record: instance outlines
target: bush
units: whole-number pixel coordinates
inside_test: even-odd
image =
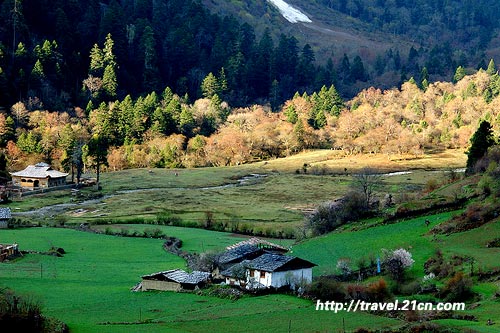
[[[327,233],[335,229],[344,224],[355,221],[362,217],[367,211],[365,200],[362,194],[354,191],[349,191],[344,197],[336,201],[332,201],[320,204],[306,219],[305,223],[307,228],[310,229],[315,236]]]
[[[143,237],[148,238],[162,238],[166,235],[158,228],[151,229],[149,228],[145,228],[143,232]]]
[[[237,289],[228,286],[215,285],[207,289],[203,289],[198,291],[197,294],[199,295],[203,295],[216,297],[224,299],[235,300],[236,300],[240,298],[245,294],[243,292]]]
[[[442,252],[438,249],[435,253],[433,257],[429,258],[424,264],[424,270],[426,274],[434,274],[438,278],[442,278],[450,276],[454,270],[453,266],[448,262],[445,261]]]
[[[49,320],[42,315],[40,303],[30,297],[21,297],[6,289],[2,289],[0,292],[0,326],[3,332],[70,332],[64,323],[53,320]]]
[[[385,267],[390,274],[393,279],[397,281],[402,281],[404,277],[404,270],[412,266],[414,261],[410,252],[406,250],[401,248],[393,251],[384,250],[384,258],[383,263]]]
[[[347,284],[346,290],[347,298],[350,299],[360,300],[372,302],[378,302],[387,300],[391,298],[391,295],[388,288],[385,280],[381,278],[377,281],[365,286],[360,284]]]
[[[391,295],[387,286],[387,285],[386,281],[382,278],[379,279],[379,280],[375,282],[368,285],[367,289],[367,293],[369,297],[370,301],[384,301],[391,298]]]
[[[157,213],[156,218],[155,220],[156,224],[165,225],[180,225],[182,220],[178,217],[174,216],[171,212],[167,211],[162,211],[164,212]]]
[[[439,188],[439,184],[436,178],[431,178],[427,180],[426,185],[426,190],[427,192],[431,192]]]
[[[320,277],[320,278],[312,282],[306,290],[306,294],[314,299],[326,300],[331,301],[344,301],[346,296],[346,291],[341,283],[333,279],[325,277]]]
[[[442,223],[431,230],[432,232],[440,234],[446,234],[466,231],[477,228],[498,217],[500,209],[500,204],[499,200],[494,202],[486,203],[473,203],[468,206],[465,212],[459,215],[454,217],[448,221]]]
[[[469,278],[464,276],[463,272],[457,272],[454,276],[447,281],[445,285],[440,292],[440,296],[446,301],[451,302],[461,301],[465,301],[469,299],[473,296],[472,288],[472,280]]]

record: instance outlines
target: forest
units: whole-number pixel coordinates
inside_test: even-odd
[[[465,149],[481,118],[490,121],[495,131],[499,130],[500,77],[492,59],[487,70],[480,70],[472,75],[465,75],[462,68],[458,68],[455,76],[456,82],[436,82],[421,86],[411,79],[398,88],[383,90],[371,88],[362,91],[350,101],[343,102],[334,86],[323,86],[318,92],[297,94],[284,103],[279,112],[273,112],[268,106],[232,107],[215,93],[220,87],[220,76],[210,75],[203,81],[202,87],[205,97],[190,103],[167,87],[161,94],[152,93],[135,99],[130,96],[89,109],[76,108],[73,114],[65,112],[31,111],[21,101],[12,106],[12,116],[0,114],[0,138],[8,159],[8,169],[18,169],[28,164],[43,160],[68,171],[72,169],[80,170],[84,167],[103,167],[113,171],[128,168],[227,166],[292,155],[305,149],[324,148],[341,151],[344,155],[367,154],[385,154],[389,157],[409,158],[421,155],[425,152],[453,148]]]
[[[15,103],[37,97],[46,109],[63,111],[78,105],[85,106],[89,99],[88,87],[81,82],[100,84],[105,79],[115,87],[101,96],[92,95],[94,105],[130,95],[135,98],[154,92],[160,93],[167,86],[180,96],[188,95],[192,102],[202,96],[201,83],[208,74],[225,71],[227,87],[222,98],[234,106],[269,103],[274,111],[297,91],[313,92],[334,83],[342,97],[351,99],[360,89],[376,81],[382,89],[399,85],[411,77],[418,81],[450,79],[458,65],[470,69],[486,68],[489,57],[485,57],[485,50],[498,29],[498,21],[494,17],[500,5],[493,1],[468,2],[463,7],[460,1],[418,1],[410,7],[402,1],[317,1],[322,5],[359,20],[361,29],[377,32],[382,36],[391,34],[413,39],[412,47],[397,45],[379,54],[368,56],[361,51],[348,54],[333,54],[316,59],[317,46],[299,42],[294,35],[279,34],[274,27],[252,26],[238,16],[211,13],[200,1],[158,0],[85,0],[79,1],[3,0],[0,9],[0,17],[4,23],[0,28],[0,106],[8,109]],[[105,44],[107,35],[112,37],[114,60],[102,68],[93,68],[89,56]],[[251,8],[263,9],[266,5],[259,0]]]
[[[230,16],[222,17],[210,14],[198,1],[159,0],[151,1],[58,1],[8,0],[2,2],[0,17],[5,23],[0,29],[0,106],[8,107],[20,100],[38,97],[46,109],[60,110],[77,105],[86,105],[89,98],[88,87],[81,84],[86,79],[96,89],[95,84],[112,84],[114,88],[92,96],[93,104],[125,97],[129,94],[135,97],[170,87],[180,96],[188,95],[193,101],[201,96],[200,83],[210,73],[219,73],[223,68],[227,78],[227,87],[223,97],[233,105],[245,105],[261,100],[270,101],[275,107],[298,90],[312,90],[334,83],[335,71],[332,65],[318,67],[315,63],[315,54],[309,45],[298,45],[296,37],[281,35],[275,41],[268,32],[257,38],[252,27]],[[102,69],[95,61],[95,51],[107,42],[113,45],[113,60],[107,59]]]
[[[339,61],[329,60],[323,65],[317,64],[314,51],[309,44],[301,45],[295,37],[282,34],[276,39],[267,29],[258,38],[252,26],[233,17],[213,15],[198,1],[137,0],[133,1],[58,1],[8,0],[2,2],[0,17],[7,23],[0,27],[0,143],[7,157],[7,169],[14,170],[42,160],[65,170],[81,170],[88,167],[107,168],[114,170],[143,167],[189,167],[234,165],[290,155],[305,149],[326,148],[342,151],[346,155],[361,153],[380,153],[415,156],[436,148],[465,148],[479,118],[497,119],[500,81],[494,60],[481,65],[477,72],[465,66],[456,66],[449,80],[430,82],[435,67],[420,67],[417,60],[425,57],[426,52],[411,48],[406,58],[396,50],[387,53],[379,71],[401,69],[401,84],[392,88],[365,88],[348,99],[342,88],[359,81],[369,83],[369,72],[359,55],[351,60],[345,53]],[[414,63],[415,76],[408,77],[403,66]],[[455,63],[443,61],[447,69]],[[349,10],[347,5],[337,10]]]

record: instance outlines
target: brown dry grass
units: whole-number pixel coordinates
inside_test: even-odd
[[[383,154],[373,154],[345,156],[342,152],[329,150],[315,150],[298,154],[290,157],[262,162],[256,164],[267,170],[278,170],[284,172],[294,172],[303,168],[304,164],[309,164],[308,169],[315,168],[319,169],[326,168],[329,172],[338,173],[352,173],[364,168],[368,167],[385,172],[401,171],[421,169],[428,170],[449,169],[464,168],[466,163],[466,156],[463,150],[447,150],[440,152],[418,156],[390,156]]]

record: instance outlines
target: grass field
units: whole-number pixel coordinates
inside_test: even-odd
[[[245,297],[235,302],[229,300],[183,293],[163,292],[133,293],[129,289],[140,280],[140,276],[162,270],[185,267],[185,262],[161,249],[162,240],[108,236],[65,229],[43,228],[4,230],[0,231],[0,242],[17,241],[22,249],[45,251],[51,246],[63,247],[67,253],[63,258],[32,254],[14,262],[0,264],[0,287],[8,287],[42,302],[45,314],[61,319],[68,324],[72,332],[246,332],[259,330],[286,331],[290,324],[294,332],[317,331],[331,331],[341,328],[343,317],[349,330],[359,327],[399,327],[400,321],[359,313],[337,315],[315,312],[313,302],[286,295],[274,295],[258,297]],[[193,250],[200,250],[199,240],[201,236],[206,246],[221,244],[221,233],[207,231],[203,234],[195,229],[192,240],[185,232],[184,242]]]
[[[220,332],[224,329],[233,332],[246,332],[258,330],[286,331],[291,324],[292,332],[336,331],[342,328],[342,317],[348,331],[359,327],[376,328],[400,326],[401,322],[364,313],[347,313],[337,314],[315,311],[312,302],[285,295],[246,297],[235,302],[216,298],[182,293],[132,293],[129,289],[140,280],[141,275],[168,269],[185,267],[184,261],[161,250],[162,240],[118,237],[81,232],[67,229],[33,228],[0,231],[0,242],[18,242],[23,249],[45,251],[52,246],[63,247],[67,253],[63,258],[31,254],[17,261],[0,265],[0,284],[41,301],[46,314],[64,320],[74,332],[198,332],[203,331]],[[357,232],[340,232],[309,240],[293,246],[293,254],[317,263],[315,274],[335,273],[336,259],[348,256],[353,259],[371,253],[377,254],[376,249],[403,247],[410,248],[416,263],[410,274],[421,275],[423,263],[437,246],[449,254],[464,252],[477,256],[479,266],[488,267],[498,265],[499,249],[484,249],[484,242],[500,235],[500,222],[492,223],[464,234],[467,241],[457,244],[456,240],[460,235],[441,237],[436,241],[425,235],[426,229],[422,219],[418,218],[392,225],[375,227]],[[197,252],[209,249],[216,250],[243,239],[234,235],[204,230],[159,226],[166,234],[182,238],[186,250]],[[481,306],[467,312],[476,315],[481,323],[450,320],[440,322],[451,326],[472,328],[481,332],[487,332],[484,322],[498,312],[498,302],[489,300],[498,289],[498,285],[487,283],[475,287],[484,295]],[[433,225],[447,218],[452,213],[444,213],[428,217]],[[142,225],[113,226],[138,230],[147,226]]]
[[[170,226],[138,224],[142,220],[153,222],[159,214],[167,212],[184,222],[202,225],[207,212],[211,212],[216,223],[227,223],[227,230],[267,231],[277,236],[295,229],[303,220],[304,212],[321,202],[342,196],[351,181],[350,173],[369,165],[384,172],[405,171],[409,173],[384,174],[381,194],[410,195],[427,187],[430,181],[441,183],[448,178],[446,170],[463,167],[465,160],[464,152],[450,151],[425,156],[421,159],[390,160],[384,155],[340,158],[334,151],[313,151],[288,158],[235,167],[180,170],[141,169],[102,174],[103,197],[96,197],[97,192],[87,189],[82,192],[84,198],[76,199],[67,192],[60,191],[38,196],[29,196],[9,204],[14,213],[29,212],[25,215],[15,214],[19,218],[43,224],[63,221],[67,224],[102,222],[92,227],[102,231],[123,229],[140,232],[147,228],[158,228],[167,235],[183,240],[183,249],[191,252],[218,251],[247,237],[240,234]],[[42,302],[44,314],[55,317],[67,323],[73,332],[249,332],[257,331],[296,332],[326,332],[353,331],[359,327],[374,329],[390,328],[397,331],[405,322],[361,312],[336,314],[316,311],[311,301],[285,295],[247,296],[235,301],[185,293],[161,292],[135,293],[129,291],[143,275],[174,268],[185,268],[185,261],[162,250],[162,240],[113,236],[81,232],[69,229],[40,227],[28,229],[0,230],[0,243],[18,242],[22,250],[47,251],[51,246],[62,247],[68,253],[62,258],[31,253],[13,262],[0,264],[0,288],[7,287]],[[335,267],[339,258],[350,258],[354,266],[360,257],[380,256],[382,249],[406,248],[412,253],[416,263],[407,275],[418,280],[423,274],[423,263],[439,248],[449,257],[454,255],[471,256],[476,259],[476,267],[485,270],[500,267],[500,249],[485,247],[487,242],[500,237],[500,221],[493,221],[473,230],[459,234],[434,236],[426,234],[430,228],[450,218],[456,211],[410,219],[389,225],[377,225],[381,219],[363,221],[353,227],[348,226],[326,235],[297,243],[293,240],[275,239],[271,241],[292,247],[292,254],[318,264],[314,269],[314,275],[338,273]],[[485,326],[487,318],[500,318],[498,294],[500,283],[484,281],[473,287],[479,296],[465,313],[477,316],[478,322],[446,319],[436,322],[462,330],[471,329],[478,332],[492,332],[499,327]],[[429,193],[429,197],[452,197],[468,188],[469,184],[456,183]],[[242,178],[252,174],[267,175],[248,179],[246,183],[236,186]],[[304,162],[308,164],[308,174],[303,173]],[[425,226],[425,219],[430,219],[430,227]]]
[[[379,190],[382,196],[390,192],[395,198],[424,189],[433,177],[438,184],[447,178],[447,170],[464,165],[464,152],[452,151],[426,156],[417,160],[412,159],[393,161],[382,155],[347,157],[338,157],[338,152],[322,150],[303,153],[287,158],[234,167],[179,170],[156,169],[150,170],[143,169],[127,170],[102,174],[103,197],[94,200],[96,193],[88,189],[83,191],[83,198],[77,199],[69,195],[69,191],[48,193],[41,196],[29,196],[10,204],[14,212],[24,212],[42,209],[39,213],[29,215],[29,219],[43,223],[52,222],[56,216],[68,223],[96,222],[109,221],[113,223],[130,223],[141,220],[153,221],[159,213],[167,212],[181,220],[183,225],[202,226],[209,211],[216,223],[220,223],[224,231],[239,231],[277,237],[294,235],[295,228],[302,223],[305,211],[312,210],[318,203],[342,197],[352,180],[351,173],[369,165],[383,172],[410,170],[406,173],[386,174],[383,178],[383,187]],[[238,182],[244,177],[253,174],[265,175],[260,177],[252,177],[243,183]],[[302,169],[305,162],[309,167],[306,175]],[[436,171],[430,172],[425,168],[431,168]]]

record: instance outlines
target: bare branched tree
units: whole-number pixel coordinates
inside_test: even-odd
[[[381,174],[374,169],[366,167],[362,169],[357,173],[353,175],[352,187],[356,190],[363,194],[364,198],[365,198],[366,208],[370,208],[373,202],[376,190],[381,186]]]

